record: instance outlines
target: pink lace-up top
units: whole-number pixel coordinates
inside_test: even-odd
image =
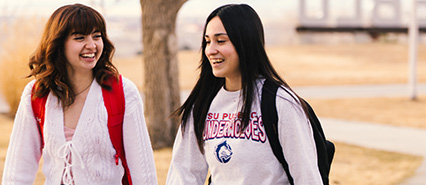
[[[75,129],[72,129],[64,126],[64,130],[65,136],[66,141],[70,141],[72,138],[75,132]]]

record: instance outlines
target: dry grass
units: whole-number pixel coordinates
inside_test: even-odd
[[[310,104],[314,107],[317,114],[321,117],[329,117],[347,120],[357,121],[361,121],[400,126],[406,126],[416,128],[426,129],[426,95],[422,95],[418,97],[417,101],[411,101],[408,97],[386,98],[388,97],[374,98],[363,98],[341,99],[309,99]]]
[[[11,131],[12,124],[12,120],[9,118],[4,116],[0,116],[0,129],[2,133],[0,137],[0,175],[2,175],[5,157],[6,156],[7,148]]]
[[[280,74],[284,74],[287,81],[293,86],[320,85],[367,84],[407,83],[408,75],[408,45],[399,44],[372,43],[374,44],[331,45],[307,45],[289,46],[282,48],[273,48],[269,49],[271,59]],[[426,71],[426,53],[419,52],[418,71]],[[419,82],[426,82],[426,74],[418,74]],[[419,51],[424,51],[426,46],[421,44]]]
[[[41,20],[37,18],[20,18],[12,24],[7,26],[2,27],[0,31],[5,39],[0,44],[0,87],[1,93],[5,98],[10,108],[10,115],[14,116],[18,107],[20,99],[20,96],[25,86],[31,79],[24,78],[29,75],[28,61],[30,56],[36,48],[36,44],[39,40],[40,31],[38,30]],[[33,30],[30,32],[27,30]]]
[[[158,183],[160,185],[165,184],[169,166],[170,165],[172,150],[171,148],[166,148],[164,149],[155,150],[154,153],[154,158],[156,166],[156,168]]]
[[[422,160],[421,157],[395,153],[376,150],[340,143],[336,143],[336,153],[332,165],[330,176],[330,185],[393,185],[400,184],[405,179],[413,175],[414,171],[420,164]]]
[[[369,43],[371,44],[331,45],[297,45],[274,47],[268,48],[268,53],[271,61],[278,72],[292,86],[327,85],[370,84],[380,84],[407,83],[408,79],[408,46],[403,44]],[[198,76],[198,68],[200,56],[199,51],[180,51],[178,55],[179,63],[179,76],[181,89],[187,90],[192,89]],[[115,63],[121,72],[137,83],[141,89],[143,85],[142,55],[137,57],[122,59],[117,59]],[[426,45],[419,45],[418,68],[418,78],[419,82],[426,83],[426,74],[421,72],[426,70],[426,52],[420,52],[426,50]]]

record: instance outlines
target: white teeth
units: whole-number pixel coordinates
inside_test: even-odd
[[[93,53],[91,54],[82,54],[81,56],[84,58],[94,58],[95,56],[95,54]]]
[[[224,61],[223,59],[212,59],[211,61],[213,64],[220,63]]]

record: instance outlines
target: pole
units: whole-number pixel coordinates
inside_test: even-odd
[[[408,55],[409,63],[409,87],[410,99],[412,100],[416,100],[417,98],[417,88],[416,90],[417,82],[417,61],[418,43],[418,39],[419,31],[417,17],[417,10],[416,8],[417,4],[417,0],[412,0],[411,12],[412,14],[410,21],[409,28],[409,57]]]

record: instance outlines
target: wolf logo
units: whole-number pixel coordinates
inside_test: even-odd
[[[230,145],[226,143],[228,142],[226,141],[224,141],[216,146],[215,154],[219,162],[224,163],[225,163],[229,162],[233,153]]]

